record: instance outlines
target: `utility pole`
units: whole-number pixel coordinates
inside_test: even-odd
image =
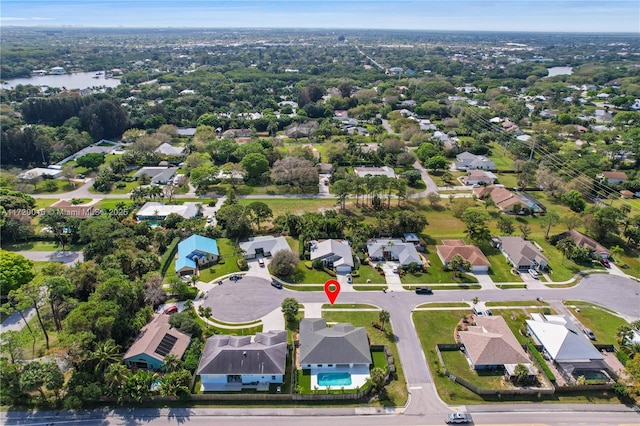
[[[535,138],[532,138],[532,144],[530,154],[529,161],[532,161],[534,152],[535,144]]]

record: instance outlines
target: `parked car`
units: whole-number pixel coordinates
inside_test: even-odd
[[[277,289],[282,289],[283,287],[283,285],[281,283],[274,280],[272,280],[271,285]]]
[[[258,261],[260,267],[264,267],[265,265],[265,263],[263,258],[259,258]]]
[[[211,223],[213,222],[213,218],[212,216],[208,216],[206,220],[207,223]]]
[[[448,424],[464,424],[471,423],[472,421],[471,415],[467,413],[462,413],[456,412],[458,413],[453,413],[449,414],[446,420],[447,425]]]
[[[421,294],[432,295],[433,293],[432,289],[427,287],[417,287],[415,290],[416,294]]]
[[[539,279],[539,275],[537,271],[533,269],[529,269],[528,272],[534,279]]]
[[[488,309],[483,313],[487,316],[493,316],[493,314],[491,310],[489,309]]]
[[[595,335],[592,330],[588,328],[584,328],[583,331],[584,333],[589,339],[594,341],[597,340]]]
[[[601,258],[601,264],[607,268],[611,268],[611,266],[608,260],[603,258],[602,260]]]
[[[395,264],[392,269],[393,273],[398,273],[398,268]]]
[[[347,281],[350,285],[353,281],[352,276],[351,274],[346,274]]]
[[[164,314],[170,315],[178,312],[179,310],[177,306],[176,305],[172,305],[164,310]]]

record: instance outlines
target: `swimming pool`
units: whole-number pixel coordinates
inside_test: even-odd
[[[337,372],[335,373],[319,373],[317,376],[317,382],[319,386],[350,386],[352,383],[351,374],[347,372]]]

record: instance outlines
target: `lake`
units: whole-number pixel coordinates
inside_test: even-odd
[[[546,77],[551,77],[559,75],[569,75],[573,74],[572,67],[552,67],[547,69],[548,71],[548,76]]]
[[[12,89],[19,85],[26,85],[45,86],[57,88],[65,88],[69,90],[76,89],[84,89],[94,87],[107,87],[111,88],[116,87],[120,84],[120,79],[106,78],[104,75],[96,76],[96,71],[92,72],[86,72],[70,74],[56,75],[35,76],[27,78],[20,78],[8,80],[2,84],[2,88],[8,89]]]

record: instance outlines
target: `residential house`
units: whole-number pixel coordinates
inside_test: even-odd
[[[88,206],[86,205],[74,205],[68,201],[64,200],[61,200],[44,209],[46,211],[53,210],[59,215],[68,218],[72,218],[85,219],[93,216],[97,214],[99,210],[93,205]]]
[[[416,263],[422,266],[422,261],[413,243],[408,243],[404,242],[400,239],[372,239],[367,242],[367,249],[369,257],[372,261],[385,260],[391,260],[398,261],[402,266],[406,266],[412,263]]]
[[[325,267],[330,268],[335,268],[337,273],[350,273],[354,265],[353,257],[349,243],[345,240],[327,239],[328,240],[316,241],[310,241],[310,260],[321,259]]]
[[[216,240],[198,235],[193,235],[178,244],[178,257],[175,264],[175,272],[179,275],[196,275],[200,267],[215,263],[219,257],[219,252]]]
[[[144,167],[134,174],[134,178],[137,179],[141,178],[144,175],[148,176],[151,180],[151,184],[163,185],[169,183],[176,173],[176,167],[163,167],[157,166],[155,167]]]
[[[222,138],[228,139],[243,138],[251,137],[251,129],[228,129],[221,134]]]
[[[575,379],[586,371],[605,371],[609,370],[603,356],[590,342],[586,336],[582,333],[567,315],[545,315],[537,313],[533,313],[530,320],[526,321],[528,333],[534,340],[536,344],[542,345],[544,355],[551,360],[564,372],[573,375]]]
[[[344,380],[340,386],[346,389],[354,389],[363,386],[369,377],[369,370],[372,360],[368,336],[364,327],[356,327],[347,323],[338,323],[331,327],[327,327],[326,320],[319,318],[302,318],[299,324],[299,349],[297,363],[302,370],[310,370],[312,388],[318,387],[324,389],[328,386],[337,386],[324,380],[341,372],[340,377]]]
[[[603,172],[600,177],[605,180],[607,184],[612,185],[618,185],[623,183],[627,181],[628,178],[626,174],[627,173],[615,171],[610,171],[608,172]]]
[[[311,136],[314,132],[318,125],[314,120],[310,122],[298,124],[290,128],[286,132],[286,137],[293,138],[297,139],[302,138],[307,138]]]
[[[502,316],[477,316],[475,320],[475,326],[469,326],[467,330],[458,332],[459,338],[464,347],[464,352],[472,367],[476,370],[493,369],[502,368],[506,365],[513,364],[523,364],[528,367],[536,374],[529,358],[513,334]]]
[[[354,171],[358,177],[364,177],[368,175],[375,176],[386,176],[389,178],[395,179],[396,175],[392,167],[386,166],[381,167],[354,167]]]
[[[487,272],[490,266],[491,266],[489,261],[483,253],[477,246],[467,245],[461,240],[442,240],[442,245],[437,245],[436,248],[437,253],[440,259],[445,266],[448,266],[454,256],[459,254],[461,257],[471,263],[471,272]]]
[[[481,187],[474,188],[473,192],[478,198],[483,199],[490,197],[496,206],[504,213],[524,214],[531,210],[536,213],[542,213],[546,211],[546,207],[534,197],[527,193],[523,192],[513,192],[507,189],[502,185],[490,185]]]
[[[495,163],[484,156],[480,155],[475,155],[466,151],[461,153],[456,156],[457,160],[455,164],[456,169],[465,171],[470,170],[476,169],[485,170],[497,170]]]
[[[181,205],[167,205],[161,202],[146,202],[135,215],[135,218],[139,221],[147,220],[152,221],[160,221],[165,220],[168,215],[173,213],[181,216],[186,219],[192,218],[198,215],[201,203],[193,202],[186,202]]]
[[[178,156],[182,155],[184,151],[184,147],[175,147],[168,143],[162,143],[154,152],[161,155],[170,156]]]
[[[285,238],[281,236],[279,237],[267,236],[251,237],[248,241],[239,243],[239,245],[244,254],[245,259],[253,259],[261,255],[265,257],[269,257],[281,250],[291,250]]]
[[[196,132],[196,128],[190,127],[192,128],[178,128],[177,131],[178,135],[184,137],[190,137],[194,136]]]
[[[558,241],[567,238],[571,238],[575,245],[579,247],[585,248],[590,250],[592,254],[596,255],[603,259],[607,259],[610,255],[610,251],[593,239],[585,235],[574,229],[568,231],[563,233],[558,236]]]
[[[46,177],[54,179],[61,176],[61,169],[47,168],[34,168],[24,171],[18,175],[18,179],[23,180],[29,181],[33,179]]]
[[[516,236],[502,236],[492,238],[492,244],[499,248],[510,264],[519,269],[524,270],[532,269],[537,270],[542,270],[546,268],[548,264],[547,258],[543,256],[540,250],[533,244],[529,241],[524,240],[520,237]]]
[[[190,342],[190,335],[180,331],[169,324],[169,315],[161,314],[157,314],[154,318],[141,329],[136,339],[124,356],[123,360],[129,368],[142,369],[157,371],[163,366],[164,360],[167,355],[174,355],[181,360]]]
[[[258,333],[254,336],[241,336],[215,335],[207,339],[196,373],[201,379],[201,391],[240,391],[244,388],[257,388],[257,390],[269,390],[269,384],[280,384],[284,382],[287,353],[287,331],[271,331]]]
[[[466,185],[493,185],[497,179],[496,175],[489,171],[475,169],[467,171],[467,176],[462,179]]]

